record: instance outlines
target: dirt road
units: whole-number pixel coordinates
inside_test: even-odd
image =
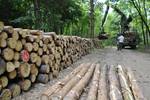
[[[121,51],[116,51],[116,48],[112,47],[107,47],[109,48],[101,49],[96,49],[91,52],[92,53],[84,57],[78,61],[70,67],[69,67],[61,72],[58,78],[58,79],[51,80],[48,84],[37,84],[28,92],[22,94],[22,95],[15,98],[12,100],[40,100],[40,94],[49,86],[50,86],[56,82],[61,79],[66,75],[72,71],[75,67],[81,63],[86,62],[90,62],[98,60],[99,61],[103,64],[102,65],[106,63],[107,64],[114,64],[112,65],[120,64],[124,66],[131,67],[131,68],[135,74],[135,75],[140,86],[142,90],[145,97],[149,100],[150,100],[150,94],[149,96],[150,90],[150,54],[148,53],[143,53],[133,50],[125,49]]]

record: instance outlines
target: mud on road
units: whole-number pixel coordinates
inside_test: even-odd
[[[150,94],[149,96],[150,90],[150,53],[143,53],[138,51],[126,49],[124,49],[121,51],[117,51],[115,47],[107,47],[109,48],[101,49],[96,49],[92,50],[90,54],[83,57],[78,61],[71,66],[64,70],[60,72],[59,77],[56,79],[51,80],[49,83],[45,84],[41,84],[39,83],[35,84],[35,86],[31,88],[31,90],[27,92],[25,92],[19,96],[13,99],[14,100],[40,100],[40,96],[42,92],[48,88],[50,86],[63,78],[69,73],[77,66],[82,63],[99,61],[100,63],[101,61],[101,65],[106,64],[111,64],[115,65],[120,64],[126,67],[130,67],[134,73],[137,80],[145,97],[149,100],[150,100]],[[84,100],[87,94],[87,92],[88,86],[85,90],[85,91],[82,96],[81,100]]]

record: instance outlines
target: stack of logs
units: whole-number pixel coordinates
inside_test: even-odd
[[[14,97],[18,95],[23,91],[28,91],[33,83],[38,82],[47,83],[51,78],[59,76],[58,75],[59,71],[67,67],[71,64],[77,60],[82,56],[88,54],[90,49],[92,45],[92,41],[78,37],[74,36],[59,36],[52,32],[45,33],[45,32],[38,30],[33,30],[17,28],[13,28],[12,26],[5,26],[1,21],[0,23],[0,100],[8,100],[12,97]]]
[[[52,86],[47,89],[47,90],[43,92],[41,96],[41,100],[146,100],[142,94],[133,75],[132,71],[128,68],[122,67],[121,65],[117,65],[117,67],[113,66],[114,65],[108,66],[110,65],[105,65],[101,67],[100,64],[94,64],[96,63],[90,64],[88,63],[84,64],[84,63],[80,65],[75,69],[68,75],[62,80],[58,82]],[[87,96],[82,96],[82,94],[87,86],[89,86],[88,92]]]

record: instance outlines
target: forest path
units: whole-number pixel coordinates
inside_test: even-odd
[[[35,84],[35,85],[30,91],[26,92],[19,96],[13,99],[14,100],[40,100],[40,96],[42,92],[48,88],[50,86],[63,78],[69,73],[78,65],[82,63],[98,61],[100,61],[102,66],[104,63],[109,64],[114,64],[112,65],[120,64],[127,67],[130,67],[134,73],[137,80],[145,97],[149,100],[150,100],[150,94],[149,96],[150,90],[150,54],[148,53],[144,53],[134,50],[124,49],[121,51],[117,51],[115,47],[106,47],[108,48],[100,49],[94,49],[90,54],[83,57],[78,61],[71,66],[66,69],[65,68],[62,72],[61,70],[59,77],[56,79],[51,80],[49,83],[45,84]],[[81,100],[85,100],[87,93],[85,93],[87,92],[83,93]]]

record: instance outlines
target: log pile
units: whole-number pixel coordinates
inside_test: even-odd
[[[146,100],[142,94],[133,75],[132,71],[128,68],[123,67],[120,65],[115,66],[111,65],[110,66],[108,65],[101,66],[100,64],[96,63],[84,63],[80,65],[75,69],[68,75],[62,80],[51,86],[45,91],[41,94],[41,100],[78,100],[83,99],[81,95],[82,95],[83,92],[87,92],[83,90],[87,87],[88,88],[88,93],[86,97],[84,97],[84,100]]]
[[[33,83],[37,82],[46,83],[51,79],[58,76],[59,72],[65,68],[69,66],[83,56],[89,53],[89,51],[92,45],[92,41],[88,39],[82,38],[75,36],[61,36],[57,35],[53,32],[45,32],[38,30],[33,30],[17,28],[13,28],[12,26],[4,26],[3,22],[0,22],[0,100],[8,100],[12,97],[14,97],[18,95],[23,91],[27,91],[29,90]]]

